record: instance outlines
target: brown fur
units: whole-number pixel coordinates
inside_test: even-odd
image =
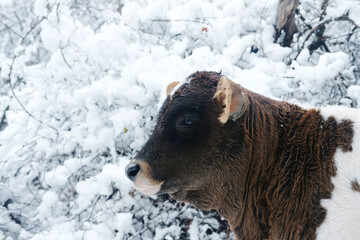
[[[351,121],[336,122],[335,118],[323,119],[317,110],[305,110],[295,105],[284,102],[275,101],[242,88],[240,89],[248,102],[245,112],[235,121],[229,120],[223,124],[217,119],[223,112],[224,106],[215,99],[214,95],[221,75],[213,72],[196,72],[188,78],[189,82],[182,85],[171,98],[166,100],[160,112],[158,122],[151,137],[137,156],[137,160],[149,163],[154,181],[163,182],[161,191],[168,192],[177,200],[189,202],[201,209],[216,209],[229,223],[237,239],[315,239],[316,229],[325,219],[326,211],[320,204],[321,199],[330,198],[333,187],[330,180],[336,173],[333,157],[337,148],[350,152],[353,133]],[[183,119],[190,112],[197,112],[190,117],[201,120],[191,129],[182,128]]]

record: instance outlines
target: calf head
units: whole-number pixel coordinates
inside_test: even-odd
[[[243,148],[243,121],[237,121],[245,114],[248,104],[240,86],[218,73],[214,72],[196,72],[188,77],[187,81],[181,85],[174,83],[170,84],[167,89],[168,95],[160,110],[156,126],[147,142],[136,156],[126,168],[126,174],[133,181],[138,189],[145,194],[155,194],[165,192],[170,193],[175,199],[189,202],[202,209],[212,209],[217,207],[221,200],[219,196],[226,195],[228,181],[234,181],[234,175],[238,175],[241,171],[241,152]]]

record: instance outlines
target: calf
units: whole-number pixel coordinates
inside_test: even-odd
[[[168,85],[168,95],[160,111],[156,127],[146,144],[126,168],[126,173],[140,191],[146,194],[169,193],[175,199],[188,202],[201,209],[216,209],[220,215],[227,219],[237,239],[360,239],[360,146],[359,142],[360,116],[359,111],[342,107],[326,107],[319,110],[313,109],[306,110],[290,103],[270,99],[245,89],[218,73],[214,72],[195,72],[182,85],[175,83]]]

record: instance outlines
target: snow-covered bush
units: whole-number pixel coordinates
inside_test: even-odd
[[[302,0],[297,18],[300,31],[292,48],[282,47],[273,41],[277,7],[277,0],[191,1],[139,0],[133,1],[101,0],[1,0],[0,6],[0,239],[214,239],[229,238],[229,227],[216,213],[199,211],[186,204],[175,202],[167,196],[146,197],[134,190],[124,174],[124,167],[145,141],[154,124],[158,108],[165,96],[165,85],[176,80],[181,81],[195,70],[210,70],[221,71],[248,89],[273,97],[315,105],[332,103],[356,106],[360,98],[357,75],[359,70],[358,28],[349,36],[349,31],[360,24],[356,9],[360,8],[358,1],[329,1],[328,11],[321,16],[321,7],[316,1]],[[345,14],[350,9],[348,16],[352,21],[336,21],[328,24],[325,33],[330,36],[327,43],[330,53],[320,48],[310,51],[308,47],[314,36],[306,37],[312,29],[301,29],[301,24],[316,25],[324,19],[336,18]],[[350,37],[347,45],[336,39]]]

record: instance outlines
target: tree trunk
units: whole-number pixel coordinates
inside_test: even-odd
[[[278,8],[278,12],[276,26],[275,43],[281,35],[281,31],[284,30],[285,34],[284,41],[283,39],[282,45],[285,46],[289,47],[292,42],[293,36],[297,31],[297,29],[295,23],[295,13],[299,3],[299,0],[279,0]]]

